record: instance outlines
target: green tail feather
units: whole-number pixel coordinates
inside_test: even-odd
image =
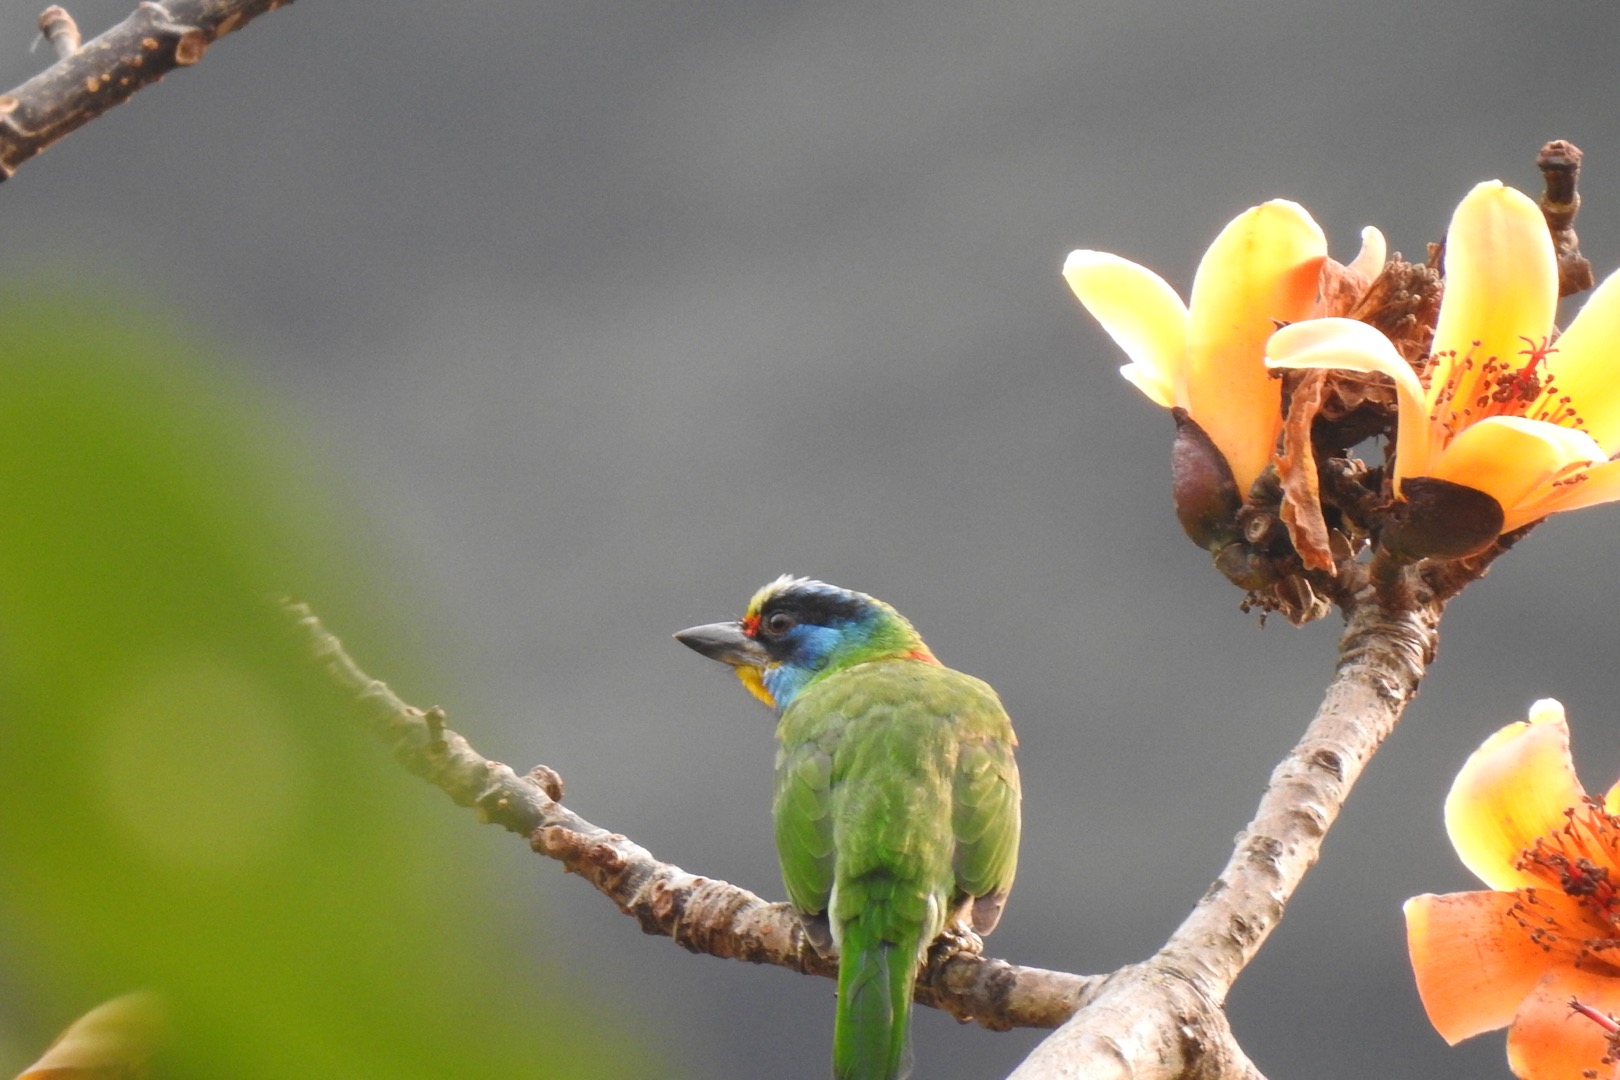
[[[861,918],[843,928],[834,1037],[834,1075],[837,1080],[899,1080],[909,1074],[908,1029],[917,970],[917,941],[896,944],[879,940]]]

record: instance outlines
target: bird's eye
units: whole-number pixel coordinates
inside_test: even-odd
[[[778,611],[773,613],[765,620],[764,627],[767,633],[773,636],[779,636],[786,633],[796,625],[796,620],[793,615],[785,611]]]

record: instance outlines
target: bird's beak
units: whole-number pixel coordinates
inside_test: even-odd
[[[674,638],[702,655],[738,668],[764,668],[771,660],[764,648],[745,634],[739,621],[696,626],[674,633]]]

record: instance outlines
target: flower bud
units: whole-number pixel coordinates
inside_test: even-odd
[[[1213,553],[1242,538],[1236,518],[1243,503],[1228,462],[1201,427],[1180,407],[1171,409],[1176,425],[1176,433],[1171,454],[1173,496],[1178,520],[1186,533],[1195,543]]]

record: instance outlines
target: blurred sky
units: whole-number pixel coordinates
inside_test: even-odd
[[[943,659],[998,686],[1022,735],[1027,827],[1019,883],[990,951],[1019,962],[1093,973],[1148,955],[1218,872],[1274,764],[1305,725],[1331,668],[1337,620],[1300,631],[1240,614],[1237,593],[1176,528],[1166,492],[1170,420],[1114,373],[1123,359],[1064,289],[1057,270],[1072,247],[1111,249],[1156,268],[1184,290],[1208,240],[1241,209],[1279,195],[1305,203],[1347,260],[1363,224],[1378,223],[1395,249],[1420,257],[1469,186],[1491,177],[1537,191],[1536,148],[1561,136],[1587,150],[1579,235],[1600,276],[1620,265],[1620,122],[1613,56],[1620,6],[1550,2],[1391,3],[958,0],[910,3],[305,0],[263,19],[30,163],[0,189],[3,273],[86,280],[200,329],[253,378],[325,465],[427,665],[375,673],[421,704],[443,704],[481,751],[522,768],[541,760],[564,774],[570,806],[686,868],[781,897],[769,826],[772,720],[725,673],[669,640],[672,630],[737,614],[755,587],[787,570],[874,592],[908,613]],[[1399,906],[1412,893],[1472,887],[1440,830],[1440,803],[1456,767],[1485,735],[1546,694],[1569,704],[1579,768],[1593,787],[1620,771],[1611,638],[1613,508],[1546,524],[1452,607],[1438,663],[1403,727],[1369,770],[1284,923],[1235,990],[1229,1009],[1244,1047],[1270,1076],[1508,1075],[1499,1034],[1450,1050],[1427,1026],[1410,985]],[[594,978],[583,990],[636,1019],[673,1076],[821,1078],[830,1048],[833,983],[694,956],[640,932],[587,887],[446,803],[510,884],[493,908],[516,925],[514,948],[559,951]],[[1041,1035],[988,1033],[923,1009],[915,1025],[919,1078],[1002,1076]],[[30,3],[0,6],[0,86],[14,86],[48,62]],[[82,0],[71,8],[89,37],[128,13],[126,3]]]

